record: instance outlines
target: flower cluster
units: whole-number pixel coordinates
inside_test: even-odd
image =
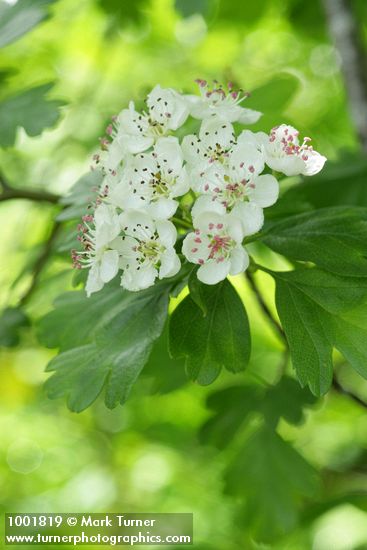
[[[99,290],[121,271],[121,286],[133,292],[154,285],[155,280],[173,276],[180,270],[181,262],[177,249],[178,231],[186,230],[181,249],[181,257],[198,266],[197,277],[206,284],[216,284],[227,276],[245,272],[250,259],[242,243],[244,238],[259,231],[264,223],[263,209],[278,201],[279,184],[272,171],[281,172],[287,176],[317,174],[327,159],[312,149],[307,137],[300,143],[297,129],[284,124],[272,129],[269,135],[244,129],[236,135],[233,123],[248,124],[255,123],[262,113],[242,107],[242,103],[248,95],[228,84],[226,88],[215,82],[211,88],[205,80],[198,80],[200,95],[183,95],[172,89],[163,89],[157,85],[147,96],[145,110],[138,112],[133,102],[113,119],[101,141],[101,153],[93,157],[102,171],[104,179],[90,214],[83,217],[78,236],[83,250],[71,252],[75,267],[89,267],[86,289],[88,295]],[[181,141],[174,134],[189,118],[201,120],[198,134],[184,135]]]

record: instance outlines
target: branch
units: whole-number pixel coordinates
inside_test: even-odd
[[[32,274],[32,279],[29,287],[25,293],[19,301],[19,305],[25,305],[33,293],[38,283],[41,274],[52,252],[54,243],[57,237],[61,227],[61,222],[55,222],[50,233],[49,237],[45,243],[42,251],[40,255],[36,261],[33,267]]]
[[[0,180],[1,185],[3,190],[0,195],[0,202],[16,199],[23,199],[40,202],[46,202],[54,204],[58,203],[60,196],[49,192],[40,190],[22,189],[17,189],[7,186],[7,184],[4,184],[4,180]]]
[[[344,76],[345,86],[348,94],[350,111],[359,139],[364,150],[367,152],[367,64],[356,19],[353,13],[350,0],[323,0],[324,7],[330,34],[333,39],[342,59],[342,69]]]
[[[247,269],[246,274],[247,279],[261,309],[270,322],[273,327],[284,343],[288,346],[285,334],[282,327],[274,317],[272,313],[262,297],[261,293],[258,288],[252,273]]]

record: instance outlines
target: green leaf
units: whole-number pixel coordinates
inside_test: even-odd
[[[0,317],[0,346],[8,347],[12,347],[18,345],[20,340],[19,333],[23,327],[29,326],[30,323],[28,318],[22,310],[18,308],[9,308],[11,307],[5,309],[2,313]]]
[[[212,383],[218,376],[222,367],[232,372],[238,372],[244,370],[249,360],[251,345],[249,325],[245,308],[237,293],[228,281],[225,280],[215,286],[202,285],[201,297],[208,313],[204,318],[200,308],[189,295],[180,303],[171,316],[169,328],[169,342],[170,352],[173,357],[179,357],[186,356],[186,369],[190,378],[204,385]]]
[[[189,277],[188,284],[190,296],[195,303],[202,311],[203,316],[205,317],[207,313],[207,307],[205,301],[205,296],[203,293],[205,286],[198,280],[197,275],[197,268],[194,268],[191,273]]]
[[[167,315],[169,287],[163,285],[137,293],[131,293],[118,289],[106,287],[91,303],[78,292],[67,294],[64,300],[60,298],[56,311],[48,315],[43,322],[43,334],[46,334],[47,319],[50,323],[48,331],[57,330],[51,341],[54,345],[57,339],[61,348],[66,350],[52,360],[46,369],[55,373],[46,383],[46,391],[52,399],[66,394],[69,408],[73,411],[80,412],[90,405],[97,397],[105,385],[105,402],[108,408],[112,408],[125,402],[134,383],[148,359],[153,343],[161,334]],[[67,314],[71,326],[62,326],[64,322],[68,325]],[[71,302],[71,294],[77,295]],[[74,330],[79,334],[73,335]],[[46,336],[46,341],[51,342]]]
[[[202,427],[199,434],[201,442],[205,444],[212,444],[221,449],[225,448],[232,440],[240,428],[247,420],[252,413],[258,412],[259,406],[264,394],[263,388],[254,385],[248,386],[243,385],[226,388],[210,395],[207,400],[207,407],[213,411],[213,415]]]
[[[259,408],[263,412],[264,418],[268,425],[275,429],[281,417],[289,423],[296,425],[300,424],[304,419],[304,409],[313,405],[317,402],[317,398],[306,388],[301,388],[298,382],[294,379],[284,375],[281,380],[275,385],[270,387],[265,394]]]
[[[60,117],[59,108],[63,103],[57,100],[48,100],[44,97],[52,87],[53,83],[48,83],[28,90],[20,93],[0,102],[0,146],[10,146],[15,143],[17,128],[23,127],[27,134],[32,137],[41,134],[44,129],[53,126]]]
[[[298,424],[302,422],[304,415],[304,408],[311,406],[316,402],[316,397],[311,394],[308,389],[302,388],[296,380],[285,375],[277,384],[268,388],[254,384],[250,385],[234,386],[212,393],[207,400],[207,407],[213,411],[213,416],[201,427],[200,438],[203,443],[210,443],[221,449],[229,444],[240,429],[248,420],[251,414],[259,414],[269,426],[275,429],[281,417],[291,424]]]
[[[316,211],[293,216],[269,225],[262,239],[265,244],[275,251],[294,260],[309,261],[326,270],[339,274],[352,277],[357,276],[367,277],[367,209],[355,207],[337,207],[321,209]]]
[[[302,499],[314,497],[319,488],[319,484],[316,472],[312,466],[290,445],[268,427],[264,425],[248,439],[227,472],[226,478],[227,492],[238,495],[244,499],[244,507],[246,527],[258,541],[272,541],[277,537],[285,534],[293,529],[297,523]]]
[[[10,5],[3,2],[0,3],[0,48],[18,39],[37,25],[44,20],[49,17],[48,9],[49,5],[55,3],[56,0],[18,0],[14,5]]]
[[[314,269],[301,269],[290,272],[270,272],[276,281],[276,303],[279,316],[289,344],[293,366],[302,385],[308,384],[312,392],[316,395],[324,394],[329,388],[332,380],[332,353],[333,347],[337,348],[356,371],[367,379],[367,349],[365,345],[367,338],[367,279],[343,277],[312,268]]]
[[[305,182],[293,186],[284,193],[274,206],[267,210],[267,218],[276,218],[307,211],[332,206],[352,205],[357,206],[367,206],[367,160],[363,157],[352,155],[343,157],[340,162],[328,162],[321,172],[311,178],[305,178]]]
[[[61,199],[60,203],[66,206],[57,217],[57,221],[65,221],[79,219],[87,212],[87,207],[96,197],[96,191],[102,183],[103,175],[100,170],[93,170],[82,176],[72,187],[69,194]]]
[[[173,359],[168,352],[168,326],[166,326],[160,337],[155,342],[148,360],[144,368],[143,374],[151,380],[151,393],[165,394],[174,391],[187,383],[187,377],[185,373],[185,365],[183,359]]]

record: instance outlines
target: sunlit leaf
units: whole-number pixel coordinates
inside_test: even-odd
[[[25,91],[6,99],[0,103],[0,146],[11,146],[15,143],[17,128],[23,127],[27,134],[32,137],[41,134],[44,129],[53,126],[59,118],[60,114],[59,108],[63,102],[56,100],[48,100],[45,96],[52,87],[53,83],[49,83]]]
[[[48,17],[49,17],[48,7],[57,0],[19,0],[11,6],[5,2],[0,2],[0,48],[18,39]]]

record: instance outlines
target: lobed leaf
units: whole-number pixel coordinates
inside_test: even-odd
[[[302,500],[316,496],[319,489],[319,484],[316,472],[312,466],[288,443],[266,425],[263,425],[246,441],[240,452],[227,470],[226,479],[227,492],[245,497],[244,511],[247,528],[258,541],[272,541],[276,538],[287,533],[296,525]]]
[[[19,93],[11,97],[0,102],[0,146],[8,147],[14,145],[15,142],[17,129],[23,127],[27,134],[32,137],[41,134],[44,129],[53,126],[58,120],[60,115],[59,108],[63,103],[57,100],[48,100],[44,97],[54,84],[48,83]]]
[[[261,240],[273,250],[291,259],[312,262],[324,269],[344,276],[357,277],[367,277],[367,208],[359,207],[336,207],[332,208],[326,208],[293,216],[269,225]]]
[[[15,41],[33,28],[49,16],[48,9],[49,5],[53,4],[57,0],[19,0],[13,5],[9,5],[4,2],[0,2],[0,48],[5,46]]]
[[[251,346],[250,333],[247,315],[245,308],[237,293],[228,281],[225,280],[214,286],[199,284],[201,288],[200,293],[201,308],[189,295],[180,303],[171,316],[169,328],[169,346],[171,355],[176,358],[186,356],[186,369],[190,378],[204,385],[212,383],[218,376],[222,367],[232,372],[238,372],[244,370],[249,360]],[[206,316],[202,315],[204,307],[207,311]]]
[[[366,314],[367,310],[367,278],[344,277],[314,269],[300,269],[290,272],[270,272],[276,281],[276,303],[279,316],[289,344],[293,366],[302,385],[308,385],[315,395],[324,394],[330,387],[333,373],[332,352],[334,347],[340,351],[355,370],[367,379],[367,349],[365,345],[367,334]]]

